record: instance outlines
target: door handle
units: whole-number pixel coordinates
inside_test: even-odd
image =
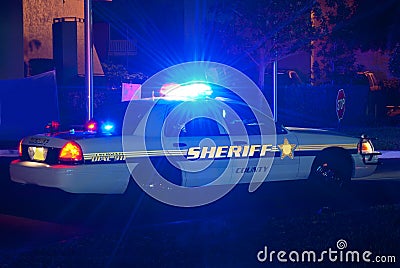
[[[175,147],[182,148],[180,147],[185,147],[188,145],[185,143],[173,143],[173,146]]]
[[[246,145],[249,144],[245,141],[233,141],[233,145]]]

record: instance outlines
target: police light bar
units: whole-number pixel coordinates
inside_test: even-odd
[[[102,133],[106,134],[110,134],[114,132],[115,128],[114,124],[110,122],[106,122],[101,125],[101,129]]]
[[[115,124],[109,121],[103,122],[99,122],[93,119],[86,123],[85,128],[86,131],[91,133],[95,133],[99,132],[105,134],[112,134],[115,130]]]
[[[168,98],[179,99],[198,98],[210,96],[213,92],[210,86],[206,84],[202,83],[193,83],[181,85],[171,83],[173,84],[164,84],[159,93],[163,96]]]
[[[85,126],[86,131],[91,132],[96,132],[98,129],[98,124],[95,120],[91,119],[93,120],[88,121]]]

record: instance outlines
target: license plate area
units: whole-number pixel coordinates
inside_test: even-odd
[[[48,149],[48,148],[43,147],[39,147],[29,146],[28,148],[28,152],[30,159],[34,161],[38,161],[42,162],[46,160]]]

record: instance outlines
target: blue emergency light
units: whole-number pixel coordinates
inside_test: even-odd
[[[102,124],[101,127],[102,133],[111,133],[113,132],[115,127],[113,123],[109,122],[106,122]]]
[[[86,131],[94,133],[98,132],[99,127],[100,125],[100,129],[101,133],[106,134],[111,134],[115,131],[115,127],[114,123],[108,121],[104,122],[96,122],[98,121],[91,119],[93,120],[88,121],[85,126]]]

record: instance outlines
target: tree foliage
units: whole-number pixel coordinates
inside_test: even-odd
[[[347,79],[348,74],[355,73],[355,57],[353,51],[354,47],[351,42],[354,34],[354,29],[350,25],[356,10],[356,5],[354,1],[350,0],[324,0],[323,3],[323,13],[321,16],[321,20],[323,23],[326,30],[326,34],[316,41],[316,55],[320,64],[318,65],[319,69],[318,71],[314,65],[312,71],[315,78],[315,82],[329,82],[333,84],[343,82],[342,79]],[[317,72],[319,76],[315,75]]]
[[[355,60],[354,51],[358,50],[365,51],[392,51],[400,41],[400,1],[396,0],[387,0],[379,2],[371,0],[324,0],[328,11],[323,15],[327,25],[330,29],[329,34],[324,38],[320,44],[319,56],[321,57],[322,68],[321,72],[323,77],[331,81],[338,81],[345,73],[350,74],[358,70],[359,67],[354,65]],[[396,53],[391,53],[392,58],[390,61],[392,65],[390,68],[393,75],[396,59]]]
[[[321,13],[318,3],[312,0],[259,0],[245,1],[234,0],[230,1],[218,1],[213,7],[213,24],[215,32],[221,37],[222,45],[230,55],[245,55],[251,59],[257,66],[259,73],[258,85],[263,88],[264,84],[264,75],[266,67],[274,60],[284,58],[304,50],[310,49],[311,45],[311,41],[321,34],[318,27],[313,27],[311,19],[311,13],[318,17]]]
[[[351,27],[354,33],[352,40],[353,47],[361,49],[363,51],[373,50],[374,51],[390,52],[389,66],[389,70],[393,76],[400,78],[400,1],[396,0],[387,0],[377,3],[376,1],[368,0],[359,0],[357,3],[357,12],[352,21]]]
[[[392,75],[398,78],[400,78],[400,44],[397,44],[395,48],[393,49],[389,62],[389,69]]]
[[[356,3],[356,10],[355,14],[351,20],[348,27],[353,33],[352,38],[349,39],[351,45],[355,48],[359,48],[364,51],[369,50],[390,50],[394,49],[397,43],[400,43],[400,1],[396,0],[386,0],[378,2],[373,0],[358,0]]]
[[[102,66],[106,77],[110,84],[112,89],[121,89],[121,86],[123,82],[139,82],[143,81],[148,77],[142,73],[129,73],[125,66],[120,64],[114,64],[110,62],[106,62],[108,63],[102,63]]]
[[[300,51],[310,49],[312,41],[317,48],[315,57],[320,61],[313,65],[313,75],[317,74],[321,80],[333,83],[342,82],[341,79],[359,70],[361,66],[355,66],[355,50],[367,51],[371,50],[392,51],[400,41],[400,0],[387,0],[378,2],[371,0],[301,0],[297,1],[289,0],[260,0],[244,1],[234,0],[230,1],[218,0],[213,9],[214,30],[221,37],[222,45],[230,55],[245,55],[257,65],[259,73],[258,85],[262,88],[264,83],[263,76],[265,69],[273,60],[287,57]],[[392,71],[396,68],[397,58],[392,58]],[[393,57],[397,57],[398,53],[391,53]],[[313,22],[310,18],[311,13],[313,14]]]

